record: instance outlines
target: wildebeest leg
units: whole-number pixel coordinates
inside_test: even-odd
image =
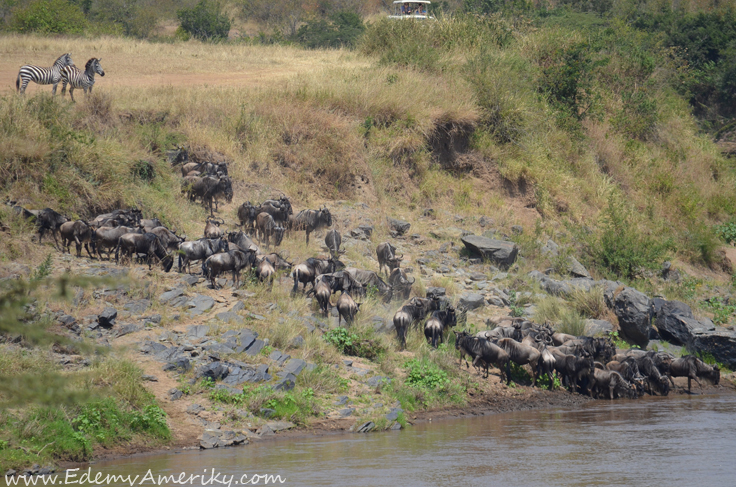
[[[511,377],[511,364],[510,366],[511,361],[509,359],[506,364],[506,382],[507,386],[510,385]]]
[[[306,231],[306,243],[308,246],[309,240],[310,231],[308,228]]]
[[[609,385],[609,399],[613,401],[614,387],[613,381],[611,381],[611,382]]]

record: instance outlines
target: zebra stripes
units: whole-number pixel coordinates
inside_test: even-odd
[[[61,70],[65,67],[74,66],[70,53],[66,53],[56,60],[51,68],[45,68],[33,65],[25,65],[20,68],[16,83],[16,89],[23,95],[29,82],[33,81],[38,84],[43,85],[53,84],[52,94],[55,95],[58,84],[61,78]]]
[[[73,89],[78,88],[84,89],[85,96],[89,90],[90,94],[95,81],[94,79],[95,73],[101,76],[105,76],[104,70],[100,66],[101,59],[92,58],[86,63],[84,73],[75,66],[67,66],[61,69],[62,89],[62,96],[65,95],[67,84],[69,84],[69,91],[72,101],[75,101],[73,97]]]

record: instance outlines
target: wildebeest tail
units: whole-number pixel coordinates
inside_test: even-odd
[[[206,259],[202,264],[202,269],[203,277],[207,279],[209,279],[211,275],[211,270],[209,262]]]

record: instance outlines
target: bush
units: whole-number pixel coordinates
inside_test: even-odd
[[[345,328],[335,328],[324,335],[324,340],[333,345],[343,354],[371,359],[375,359],[385,351],[377,340],[372,340],[365,336],[361,336],[352,332]]]
[[[23,33],[35,32],[45,34],[82,34],[89,25],[81,9],[66,0],[36,0],[25,7],[15,11],[11,20],[11,30]]]
[[[446,386],[450,383],[446,372],[433,363],[427,360],[412,359],[403,364],[408,373],[405,383],[407,384],[428,389],[437,389]]]
[[[210,0],[201,0],[195,7],[188,9],[182,9],[177,12],[177,16],[184,31],[194,37],[201,40],[218,40],[227,39],[231,24],[230,20],[223,10],[222,6],[219,2]]]
[[[365,32],[365,26],[359,15],[351,12],[340,12],[333,14],[328,20],[322,19],[310,21],[300,27],[293,39],[305,47],[312,49],[319,48],[328,48],[351,47],[355,46],[359,37]]]

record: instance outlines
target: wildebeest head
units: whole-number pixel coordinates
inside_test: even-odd
[[[227,176],[220,176],[218,185],[220,190],[228,203],[232,202],[233,196],[233,192],[232,183],[231,179]]]
[[[328,259],[329,264],[329,268],[332,269],[331,272],[336,272],[345,268],[346,266],[344,263],[334,257],[330,257],[329,261]]]
[[[332,217],[330,211],[325,207],[324,207],[319,210],[319,213],[318,220],[324,223],[324,225],[328,227],[332,226]]]
[[[285,232],[285,228],[282,226],[276,226],[273,230],[273,236],[275,240],[274,245],[278,247],[281,243],[283,239]]]

